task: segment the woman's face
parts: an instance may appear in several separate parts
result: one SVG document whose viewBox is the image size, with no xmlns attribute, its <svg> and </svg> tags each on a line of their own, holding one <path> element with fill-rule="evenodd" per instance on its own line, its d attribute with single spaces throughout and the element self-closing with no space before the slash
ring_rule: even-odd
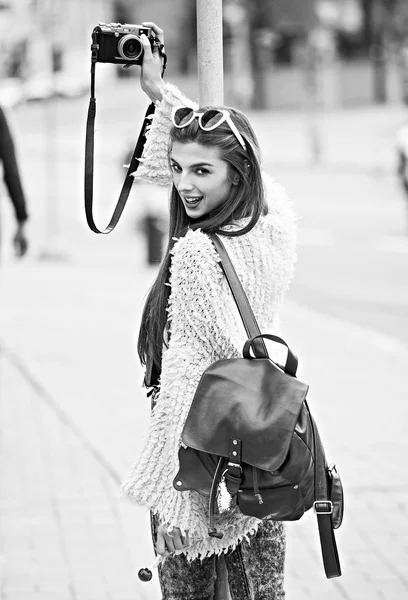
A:
<svg viewBox="0 0 408 600">
<path fill-rule="evenodd" d="M 173 182 L 180 196 L 188 216 L 193 219 L 202 217 L 222 204 L 228 199 L 233 183 L 229 177 L 229 164 L 220 158 L 218 149 L 214 147 L 206 147 L 195 142 L 189 143 L 174 142 L 170 157 L 173 176 Z"/>
</svg>

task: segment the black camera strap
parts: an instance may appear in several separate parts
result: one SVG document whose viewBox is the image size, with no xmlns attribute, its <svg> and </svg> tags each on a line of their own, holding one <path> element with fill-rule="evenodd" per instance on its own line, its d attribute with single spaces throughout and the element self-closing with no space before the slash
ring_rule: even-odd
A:
<svg viewBox="0 0 408 600">
<path fill-rule="evenodd" d="M 91 58 L 91 95 L 88 110 L 86 129 L 85 160 L 85 176 L 84 181 L 85 203 L 85 212 L 88 225 L 93 232 L 100 234 L 108 234 L 115 228 L 125 207 L 134 179 L 131 174 L 137 170 L 146 140 L 146 132 L 147 128 L 151 123 L 155 109 L 153 101 L 149 106 L 146 112 L 142 126 L 117 203 L 112 216 L 107 226 L 104 230 L 100 230 L 95 224 L 93 216 L 93 184 L 94 162 L 94 140 L 96 109 L 95 84 L 95 73 L 98 54 L 98 47 L 96 33 L 92 33 Z M 161 44 L 159 50 L 164 58 L 164 65 L 163 72 L 166 65 L 166 56 Z"/>
</svg>

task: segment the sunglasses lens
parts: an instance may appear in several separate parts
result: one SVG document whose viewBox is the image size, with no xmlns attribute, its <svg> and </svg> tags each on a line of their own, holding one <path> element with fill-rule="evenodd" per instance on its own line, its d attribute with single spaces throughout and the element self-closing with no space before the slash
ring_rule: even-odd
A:
<svg viewBox="0 0 408 600">
<path fill-rule="evenodd" d="M 191 122 L 194 113 L 193 109 L 186 107 L 180 107 L 174 114 L 174 123 L 175 125 L 180 127 L 185 126 Z"/>
<path fill-rule="evenodd" d="M 201 125 L 204 130 L 209 129 L 207 130 L 214 128 L 222 122 L 224 116 L 223 113 L 215 109 L 212 109 L 207 111 L 202 115 L 201 120 Z"/>
</svg>

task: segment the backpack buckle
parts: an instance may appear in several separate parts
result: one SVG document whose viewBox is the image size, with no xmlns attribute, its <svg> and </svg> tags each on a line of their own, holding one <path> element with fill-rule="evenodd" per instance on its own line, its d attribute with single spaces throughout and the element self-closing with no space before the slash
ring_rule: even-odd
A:
<svg viewBox="0 0 408 600">
<path fill-rule="evenodd" d="M 242 466 L 240 464 L 229 461 L 228 463 L 228 467 L 225 471 L 224 473 L 228 471 L 229 469 L 229 467 L 238 468 L 240 469 L 240 473 L 242 474 Z"/>
<path fill-rule="evenodd" d="M 241 484 L 242 478 L 242 466 L 237 463 L 229 462 L 227 467 L 224 472 L 222 476 L 225 482 L 228 491 L 231 496 L 234 496 L 237 492 Z"/>
<path fill-rule="evenodd" d="M 329 500 L 321 500 L 319 501 L 315 501 L 313 504 L 313 511 L 318 515 L 322 514 L 326 514 L 331 515 L 333 512 L 333 503 Z"/>
</svg>

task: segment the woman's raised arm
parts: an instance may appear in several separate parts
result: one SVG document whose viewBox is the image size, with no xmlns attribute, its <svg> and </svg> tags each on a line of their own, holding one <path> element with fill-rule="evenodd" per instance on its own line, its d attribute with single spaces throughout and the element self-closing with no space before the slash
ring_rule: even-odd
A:
<svg viewBox="0 0 408 600">
<path fill-rule="evenodd" d="M 141 179 L 155 184 L 168 186 L 172 181 L 172 175 L 170 170 L 168 156 L 171 123 L 171 114 L 174 106 L 188 106 L 197 110 L 199 105 L 189 99 L 175 86 L 169 83 L 165 83 L 162 78 L 162 58 L 157 47 L 152 48 L 146 35 L 141 37 L 144 47 L 144 54 L 141 78 L 141 87 L 157 107 L 152 122 L 138 169 L 134 175 L 136 180 Z M 145 27 L 151 27 L 158 40 L 163 43 L 163 31 L 151 22 L 144 22 Z"/>
<path fill-rule="evenodd" d="M 162 91 L 164 84 L 162 77 L 163 65 L 163 59 L 158 45 L 151 46 L 150 42 L 146 35 L 142 34 L 141 39 L 144 50 L 140 81 L 142 89 L 154 103 L 162 99 Z M 152 29 L 157 41 L 164 46 L 164 37 L 163 30 L 158 27 L 154 22 L 142 22 L 143 26 L 148 27 Z"/>
</svg>

